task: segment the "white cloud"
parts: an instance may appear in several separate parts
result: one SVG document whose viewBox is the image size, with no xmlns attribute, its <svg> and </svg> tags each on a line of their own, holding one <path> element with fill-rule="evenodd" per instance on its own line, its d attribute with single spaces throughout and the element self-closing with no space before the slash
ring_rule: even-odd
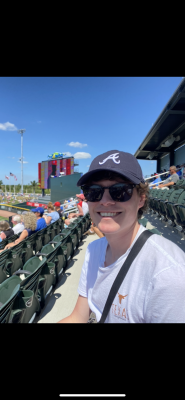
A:
<svg viewBox="0 0 185 400">
<path fill-rule="evenodd" d="M 79 142 L 71 142 L 67 144 L 69 145 L 69 146 L 82 148 L 83 147 L 87 146 L 87 144 L 83 144 Z"/>
<path fill-rule="evenodd" d="M 89 153 L 83 152 L 78 152 L 74 154 L 74 158 L 79 159 L 84 159 L 91 158 L 91 155 Z"/>
<path fill-rule="evenodd" d="M 85 166 L 88 168 L 91 166 L 89 165 Z"/>
<path fill-rule="evenodd" d="M 29 163 L 27 161 L 23 161 L 23 164 Z M 18 160 L 19 164 L 20 163 L 22 162 Z"/>
<path fill-rule="evenodd" d="M 7 122 L 5 123 L 0 123 L 0 130 L 9 131 L 16 131 L 17 129 L 17 128 L 14 124 Z"/>
<path fill-rule="evenodd" d="M 7 158 L 14 159 L 15 159 L 15 157 L 9 157 Z"/>
<path fill-rule="evenodd" d="M 65 157 L 72 157 L 73 155 L 69 152 L 65 152 L 64 155 L 65 153 Z"/>
</svg>

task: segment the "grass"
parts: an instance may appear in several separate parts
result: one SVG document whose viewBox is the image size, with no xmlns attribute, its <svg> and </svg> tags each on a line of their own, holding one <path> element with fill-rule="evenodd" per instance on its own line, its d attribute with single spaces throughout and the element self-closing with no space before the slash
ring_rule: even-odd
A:
<svg viewBox="0 0 185 400">
<path fill-rule="evenodd" d="M 0 221 L 3 220 L 7 220 L 8 217 L 1 217 L 0 215 Z"/>
</svg>

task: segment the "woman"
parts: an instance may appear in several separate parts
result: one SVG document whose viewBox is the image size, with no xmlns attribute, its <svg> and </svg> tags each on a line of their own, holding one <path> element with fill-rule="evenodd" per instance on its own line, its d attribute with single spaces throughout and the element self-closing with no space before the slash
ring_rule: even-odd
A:
<svg viewBox="0 0 185 400">
<path fill-rule="evenodd" d="M 0 238 L 0 242 L 5 239 L 10 237 L 14 235 L 14 233 L 13 229 L 12 229 L 7 221 L 0 221 L 0 232 L 1 230 Z"/>
<path fill-rule="evenodd" d="M 48 213 L 47 216 L 43 216 L 43 217 L 45 220 L 47 225 L 49 225 L 54 222 L 58 220 L 60 217 L 58 212 L 54 210 L 54 206 L 53 206 L 52 202 L 49 202 L 47 206 Z"/>
<path fill-rule="evenodd" d="M 37 219 L 35 214 L 31 212 L 27 212 L 26 214 L 21 216 L 21 220 L 23 221 L 25 229 L 22 232 L 19 238 L 14 242 L 10 243 L 6 245 L 4 250 L 12 247 L 16 245 L 34 233 L 35 233 L 37 224 Z"/>
</svg>

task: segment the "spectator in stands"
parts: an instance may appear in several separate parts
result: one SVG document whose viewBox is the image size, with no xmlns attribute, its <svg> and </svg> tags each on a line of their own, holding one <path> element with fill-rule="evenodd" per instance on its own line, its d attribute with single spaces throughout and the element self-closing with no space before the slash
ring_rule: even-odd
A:
<svg viewBox="0 0 185 400">
<path fill-rule="evenodd" d="M 97 321 L 100 321 L 104 307 L 115 279 L 131 252 L 133 246 L 142 233 L 146 230 L 138 221 L 145 210 L 147 206 L 149 191 L 148 184 L 143 181 L 141 168 L 136 158 L 131 154 L 116 150 L 112 150 L 96 157 L 92 162 L 88 171 L 78 180 L 77 185 L 82 187 L 89 206 L 89 211 L 92 219 L 105 237 L 90 243 L 87 248 L 78 288 L 79 297 L 72 313 L 59 322 L 66 323 L 86 323 L 91 312 L 95 312 Z M 185 276 L 185 254 L 176 244 L 154 233 L 145 243 L 133 260 L 125 277 L 120 283 L 120 287 L 109 309 L 105 322 L 110 323 L 176 323 L 185 322 L 185 292 L 184 288 Z"/>
<path fill-rule="evenodd" d="M 78 209 L 78 213 L 70 213 L 68 217 L 68 219 L 65 219 L 65 223 L 67 226 L 75 220 L 76 218 L 85 216 L 89 211 L 89 208 L 86 200 L 84 196 L 84 198 L 82 202 L 82 208 L 78 203 L 77 205 Z"/>
<path fill-rule="evenodd" d="M 1 231 L 0 238 L 0 242 L 1 242 L 5 239 L 10 237 L 14 235 L 14 232 L 12 228 L 10 227 L 9 222 L 8 222 L 4 220 L 0 221 L 0 233 Z"/>
<path fill-rule="evenodd" d="M 23 221 L 24 225 L 24 229 L 21 234 L 19 238 L 15 240 L 15 242 L 10 243 L 5 246 L 5 249 L 11 248 L 12 247 L 19 243 L 31 235 L 36 232 L 37 223 L 37 219 L 35 214 L 31 212 L 27 212 L 27 213 L 21 216 L 21 220 Z"/>
<path fill-rule="evenodd" d="M 41 207 L 37 207 L 37 208 L 30 210 L 34 213 L 35 213 L 37 219 L 37 223 L 36 230 L 37 231 L 41 230 L 47 227 L 47 225 L 45 219 L 43 217 L 44 213 L 44 209 Z"/>
<path fill-rule="evenodd" d="M 176 184 L 176 183 L 179 179 L 179 177 L 176 172 L 176 166 L 172 166 L 169 168 L 170 174 L 171 176 L 164 181 L 163 182 L 163 183 L 158 186 L 158 188 L 162 188 L 162 189 L 164 188 L 169 189 L 169 186 L 171 186 L 175 184 Z M 156 188 L 156 186 L 153 186 L 153 188 Z"/>
<path fill-rule="evenodd" d="M 20 215 L 16 215 L 12 217 L 12 222 L 14 226 L 13 227 L 14 234 L 18 234 L 22 232 L 24 229 L 24 225 L 22 221 L 21 222 L 21 217 Z"/>
<path fill-rule="evenodd" d="M 57 211 L 59 215 L 59 217 L 63 217 L 64 216 L 64 212 L 61 210 L 60 206 L 60 202 L 56 202 L 54 203 L 55 209 L 55 211 Z"/>
<path fill-rule="evenodd" d="M 167 174 L 163 174 L 165 175 L 161 175 L 161 179 L 162 181 L 166 180 L 167 176 Z M 162 169 L 164 170 L 161 170 L 161 174 L 162 173 L 166 172 L 166 169 Z"/>
<path fill-rule="evenodd" d="M 76 198 L 79 200 L 80 200 L 78 204 L 76 205 L 80 205 L 82 208 L 82 202 L 84 199 L 85 198 L 83 194 L 82 193 L 80 194 L 76 194 Z"/>
<path fill-rule="evenodd" d="M 182 179 L 182 175 L 181 166 L 179 165 L 177 165 L 176 168 L 177 175 L 179 176 L 179 179 Z"/>
<path fill-rule="evenodd" d="M 58 220 L 60 217 L 59 218 L 59 214 L 58 212 L 54 210 L 54 206 L 53 206 L 52 202 L 49 202 L 47 206 L 48 213 L 46 217 L 45 215 L 44 218 L 46 222 L 47 225 L 49 225 L 54 222 Z"/>
</svg>

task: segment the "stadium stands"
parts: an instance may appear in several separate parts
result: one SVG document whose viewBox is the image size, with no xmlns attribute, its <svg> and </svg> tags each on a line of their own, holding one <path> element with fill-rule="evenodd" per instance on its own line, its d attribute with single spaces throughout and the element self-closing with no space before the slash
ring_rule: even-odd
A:
<svg viewBox="0 0 185 400">
<path fill-rule="evenodd" d="M 64 273 L 69 262 L 82 239 L 84 233 L 89 229 L 91 222 L 90 215 L 86 214 L 85 216 L 77 219 L 64 229 L 64 218 L 60 218 L 55 222 L 42 230 L 37 232 L 15 246 L 0 253 L 0 323 L 31 323 L 44 307 L 46 299 L 49 294 Z M 181 191 L 167 190 L 151 189 L 150 194 L 150 212 L 158 212 L 159 217 L 161 210 L 159 206 L 163 200 L 165 205 L 170 199 L 168 212 L 172 212 L 178 214 L 180 221 L 185 224 L 185 189 L 178 189 Z M 146 228 L 148 222 L 148 218 L 142 218 L 138 221 Z M 152 228 L 151 232 L 161 235 L 158 229 Z M 14 241 L 19 236 L 15 235 L 15 237 L 10 238 L 9 242 Z M 2 250 L 8 242 L 5 240 L 6 244 L 2 242 Z M 182 200 L 178 204 L 176 208 L 178 199 Z M 176 195 L 171 195 L 176 191 Z M 166 215 L 168 215 L 165 207 Z M 184 192 L 184 197 L 181 196 Z"/>
<path fill-rule="evenodd" d="M 47 296 L 59 280 L 80 242 L 83 234 L 90 227 L 90 216 L 88 215 L 77 219 L 67 228 L 63 230 L 64 222 L 62 218 L 42 230 L 37 232 L 15 246 L 0 253 L 0 323 L 31 323 L 44 307 Z M 10 238 L 9 242 L 14 241 L 19 236 L 15 235 L 15 237 Z M 7 243 L 6 239 L 2 248 L 3 249 Z"/>
</svg>

